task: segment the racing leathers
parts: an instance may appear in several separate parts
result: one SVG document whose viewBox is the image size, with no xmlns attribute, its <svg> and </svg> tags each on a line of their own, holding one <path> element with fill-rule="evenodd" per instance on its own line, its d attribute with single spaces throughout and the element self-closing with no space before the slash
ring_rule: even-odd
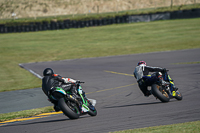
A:
<svg viewBox="0 0 200 133">
<path fill-rule="evenodd" d="M 158 80 L 159 80 L 156 75 L 148 75 L 150 71 L 151 72 L 162 72 L 164 69 L 165 71 L 165 69 L 158 67 L 153 67 L 144 65 L 140 65 L 136 67 L 133 74 L 134 74 L 135 78 L 137 79 L 138 85 L 140 89 L 143 93 L 146 97 L 147 96 L 151 95 L 151 93 L 147 88 L 147 87 L 152 85 L 152 83 L 153 83 Z"/>
<path fill-rule="evenodd" d="M 43 77 L 42 82 L 42 88 L 43 92 L 47 95 L 50 101 L 51 102 L 55 105 L 54 106 L 55 111 L 59 111 L 57 104 L 58 104 L 58 101 L 54 100 L 51 96 L 51 92 L 56 88 L 54 87 L 59 87 L 65 90 L 66 91 L 70 91 L 72 94 L 72 96 L 68 96 L 69 99 L 77 103 L 79 107 L 81 106 L 78 100 L 76 100 L 80 97 L 79 96 L 75 94 L 77 94 L 76 86 L 73 84 L 65 84 L 70 82 L 75 84 L 76 80 L 69 78 L 64 78 L 61 76 L 57 74 L 51 74 L 53 75 L 45 76 Z M 68 93 L 67 95 L 69 95 Z"/>
</svg>

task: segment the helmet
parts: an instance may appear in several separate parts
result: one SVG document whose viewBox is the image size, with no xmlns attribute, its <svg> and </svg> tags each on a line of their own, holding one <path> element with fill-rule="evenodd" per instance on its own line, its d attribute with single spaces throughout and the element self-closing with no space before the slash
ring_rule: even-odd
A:
<svg viewBox="0 0 200 133">
<path fill-rule="evenodd" d="M 142 65 L 142 64 L 146 66 L 146 62 L 144 61 L 139 61 L 137 65 L 137 66 Z"/>
<path fill-rule="evenodd" d="M 55 73 L 54 72 L 51 68 L 46 68 L 43 72 L 43 76 L 49 76 Z"/>
</svg>

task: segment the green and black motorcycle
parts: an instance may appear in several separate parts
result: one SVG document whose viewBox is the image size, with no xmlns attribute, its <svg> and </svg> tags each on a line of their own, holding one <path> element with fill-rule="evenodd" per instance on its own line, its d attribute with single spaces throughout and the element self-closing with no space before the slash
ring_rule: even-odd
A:
<svg viewBox="0 0 200 133">
<path fill-rule="evenodd" d="M 91 101 L 85 98 L 82 93 L 82 88 L 80 84 L 85 82 L 78 81 L 80 82 L 72 83 L 68 83 L 71 84 L 76 84 L 77 90 L 77 94 L 82 98 L 77 99 L 81 104 L 82 105 L 81 110 L 79 106 L 74 101 L 70 100 L 71 94 L 70 96 L 71 92 L 69 91 L 67 92 L 63 89 L 58 87 L 54 88 L 52 92 L 51 93 L 51 98 L 58 101 L 58 105 L 61 110 L 64 114 L 65 115 L 71 119 L 77 119 L 82 115 L 89 114 L 91 116 L 95 116 L 97 115 L 97 111 L 93 104 L 92 105 Z"/>
</svg>

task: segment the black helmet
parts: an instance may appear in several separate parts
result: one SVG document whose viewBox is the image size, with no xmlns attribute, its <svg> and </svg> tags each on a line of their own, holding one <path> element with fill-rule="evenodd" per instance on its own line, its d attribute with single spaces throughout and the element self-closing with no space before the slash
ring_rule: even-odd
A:
<svg viewBox="0 0 200 133">
<path fill-rule="evenodd" d="M 49 76 L 55 73 L 54 72 L 51 68 L 46 68 L 43 72 L 43 76 Z"/>
</svg>

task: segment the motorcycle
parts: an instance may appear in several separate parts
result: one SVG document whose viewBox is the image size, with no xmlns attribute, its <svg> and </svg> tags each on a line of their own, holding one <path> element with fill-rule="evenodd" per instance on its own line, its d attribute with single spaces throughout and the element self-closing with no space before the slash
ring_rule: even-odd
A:
<svg viewBox="0 0 200 133">
<path fill-rule="evenodd" d="M 151 92 L 154 96 L 154 97 L 158 98 L 161 102 L 169 102 L 170 99 L 174 98 L 178 100 L 182 100 L 182 94 L 178 91 L 180 90 L 173 90 L 171 86 L 169 81 L 168 80 L 167 82 L 165 77 L 169 74 L 166 73 L 170 70 L 167 70 L 167 71 L 159 75 L 159 76 L 163 76 L 161 78 L 161 80 L 157 81 L 151 85 Z M 156 75 L 158 75 L 158 73 L 153 73 Z M 171 80 L 172 82 L 174 81 L 172 80 Z"/>
<path fill-rule="evenodd" d="M 81 83 L 85 83 L 79 81 L 75 83 L 66 83 L 69 84 L 75 84 L 78 89 L 77 93 L 79 97 L 81 98 L 77 99 L 81 104 L 82 105 L 81 110 L 79 106 L 74 101 L 70 100 L 70 97 L 72 97 L 71 92 L 69 91 L 66 92 L 64 89 L 57 87 L 52 89 L 51 96 L 53 99 L 58 101 L 58 105 L 60 109 L 64 114 L 65 115 L 71 119 L 77 119 L 82 115 L 89 114 L 91 116 L 95 116 L 97 115 L 97 111 L 96 109 L 90 101 L 91 100 L 86 99 L 83 95 L 82 91 L 82 87 L 80 85 Z"/>
</svg>

